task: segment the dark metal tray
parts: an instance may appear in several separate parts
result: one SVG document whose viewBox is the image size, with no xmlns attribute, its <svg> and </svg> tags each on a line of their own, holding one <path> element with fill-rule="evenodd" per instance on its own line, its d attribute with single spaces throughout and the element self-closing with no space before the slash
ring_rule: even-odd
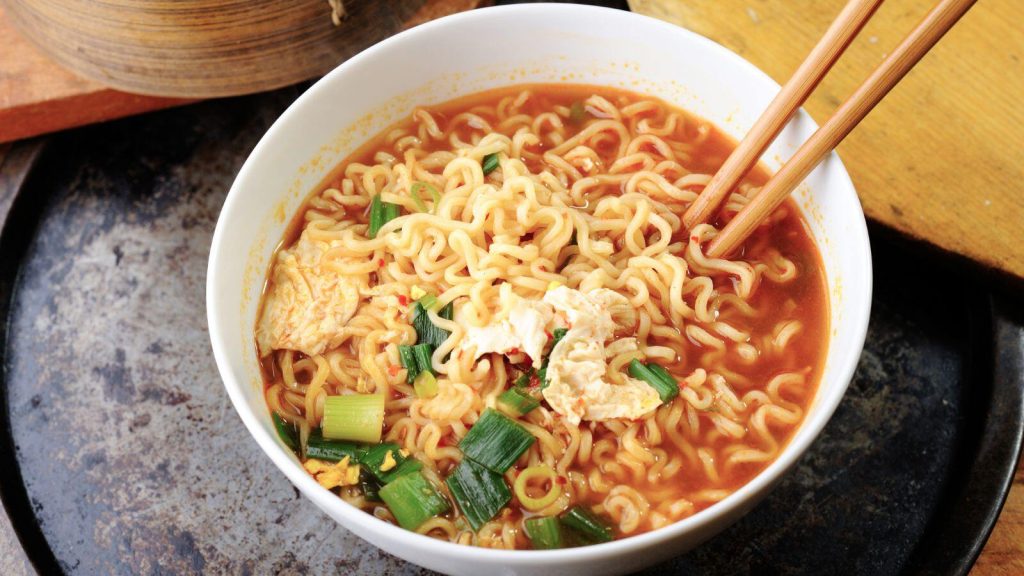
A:
<svg viewBox="0 0 1024 576">
<path fill-rule="evenodd" d="M 212 230 L 230 181 L 259 137 L 300 91 L 294 88 L 261 95 L 209 102 L 62 134 L 49 141 L 16 191 L 0 237 L 0 343 L 4 401 L 0 410 L 0 496 L 27 555 L 43 574 L 200 573 L 305 573 L 416 574 L 421 569 L 380 552 L 333 523 L 297 493 L 250 439 L 224 392 L 209 349 L 204 303 L 205 270 Z M 1020 323 L 971 276 L 941 260 L 934 261 L 873 228 L 876 278 L 874 307 L 866 348 L 850 390 L 820 439 L 768 499 L 737 524 L 694 551 L 651 570 L 649 574 L 966 574 L 985 542 L 1003 502 L 1016 463 L 1022 430 L 1024 332 Z"/>
</svg>

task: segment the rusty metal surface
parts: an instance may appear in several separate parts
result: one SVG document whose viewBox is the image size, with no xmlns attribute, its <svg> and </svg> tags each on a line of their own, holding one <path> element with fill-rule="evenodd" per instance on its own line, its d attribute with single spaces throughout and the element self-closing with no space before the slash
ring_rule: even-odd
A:
<svg viewBox="0 0 1024 576">
<path fill-rule="evenodd" d="M 362 542 L 320 513 L 280 475 L 249 437 L 224 392 L 210 352 L 204 302 L 205 265 L 216 217 L 235 172 L 260 136 L 299 91 L 287 90 L 257 100 L 216 102 L 189 109 L 75 133 L 55 143 L 39 181 L 42 187 L 53 184 L 55 193 L 43 209 L 45 215 L 25 256 L 12 317 L 7 373 L 14 385 L 7 395 L 19 460 L 35 513 L 62 570 L 79 574 L 304 573 L 410 574 L 418 571 Z M 69 165 L 60 160 L 73 155 L 83 161 Z"/>
<path fill-rule="evenodd" d="M 23 196 L 35 200 L 14 207 L 13 219 L 39 221 L 27 234 L 13 297 L 5 357 L 7 414 L 29 511 L 56 570 L 74 574 L 305 574 L 421 574 L 425 571 L 383 553 L 339 527 L 298 494 L 251 440 L 224 392 L 209 348 L 204 307 L 205 267 L 214 223 L 233 176 L 256 141 L 299 91 L 290 89 L 253 97 L 216 101 L 78 131 L 59 137 L 47 151 Z M 916 550 L 928 543 L 959 470 L 972 467 L 969 432 L 985 414 L 975 395 L 992 387 L 975 371 L 971 351 L 988 345 L 985 314 L 964 303 L 981 302 L 966 281 L 916 262 L 895 248 L 876 246 L 877 294 L 867 346 L 850 391 L 818 443 L 764 503 L 728 531 L 691 553 L 651 570 L 649 574 L 817 573 L 891 575 L 911 564 Z M 0 574 L 18 574 L 25 564 L 8 558 L 12 538 L 0 523 Z M 982 542 L 988 531 L 975 529 L 963 538 Z"/>
<path fill-rule="evenodd" d="M 41 149 L 41 143 L 37 141 L 20 143 L 15 147 L 8 145 L 0 145 L 0 223 L 4 222 L 15 196 L 28 173 L 28 170 L 36 160 Z M 11 576 L 30 576 L 36 574 L 32 567 L 7 514 L 2 514 L 0 518 L 0 574 Z M 0 290 L 0 299 L 9 297 L 9 286 Z"/>
</svg>

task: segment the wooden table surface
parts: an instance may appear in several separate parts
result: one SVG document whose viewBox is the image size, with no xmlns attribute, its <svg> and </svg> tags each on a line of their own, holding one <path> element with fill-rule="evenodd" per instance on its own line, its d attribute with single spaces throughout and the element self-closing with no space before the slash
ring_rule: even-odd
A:
<svg viewBox="0 0 1024 576">
<path fill-rule="evenodd" d="M 1024 108 L 1017 102 L 1024 91 L 1024 3 L 1020 0 L 983 0 L 976 5 L 838 148 L 850 173 L 869 217 L 890 227 L 1019 278 L 1024 277 Z M 711 38 L 733 50 L 782 83 L 790 76 L 847 0 L 629 0 L 633 10 L 669 21 Z M 808 110 L 820 124 L 914 26 L 937 0 L 892 0 L 886 1 L 807 103 Z"/>
<path fill-rule="evenodd" d="M 1017 277 L 1024 277 L 1024 107 L 1016 102 L 1024 92 L 1024 3 L 1020 0 L 986 0 L 978 3 L 839 148 L 869 217 L 898 230 Z M 711 38 L 743 56 L 780 82 L 786 81 L 847 0 L 629 0 L 632 10 L 675 23 Z M 807 103 L 808 110 L 820 124 L 934 4 L 935 0 L 888 0 Z M 976 576 L 1024 575 L 1024 467 L 1020 468 L 1000 519 L 972 573 Z"/>
</svg>

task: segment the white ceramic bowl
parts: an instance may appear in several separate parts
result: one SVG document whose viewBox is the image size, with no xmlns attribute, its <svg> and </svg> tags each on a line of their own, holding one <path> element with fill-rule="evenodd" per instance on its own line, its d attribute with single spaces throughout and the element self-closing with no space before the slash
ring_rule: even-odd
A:
<svg viewBox="0 0 1024 576">
<path fill-rule="evenodd" d="M 228 195 L 215 231 L 208 271 L 207 300 L 210 335 L 218 367 L 235 408 L 262 449 L 306 497 L 343 526 L 390 553 L 437 571 L 460 574 L 605 574 L 629 572 L 685 552 L 723 529 L 753 507 L 800 457 L 824 427 L 845 392 L 862 349 L 869 313 L 872 288 L 870 251 L 862 209 L 848 175 L 837 156 L 830 156 L 795 195 L 824 258 L 830 297 L 830 341 L 822 383 L 804 422 L 778 459 L 753 480 L 716 505 L 665 528 L 603 545 L 552 551 L 496 551 L 441 542 L 388 524 L 351 506 L 318 485 L 276 437 L 264 400 L 253 340 L 253 326 L 268 261 L 289 220 L 315 185 L 359 144 L 421 104 L 436 103 L 484 89 L 528 82 L 569 82 L 615 86 L 655 95 L 711 121 L 739 139 L 778 90 L 778 85 L 748 62 L 714 42 L 675 26 L 626 12 L 570 5 L 523 5 L 476 10 L 424 24 L 381 42 L 339 66 L 300 97 L 269 130 L 246 161 Z M 802 111 L 767 153 L 765 162 L 775 170 L 816 127 Z"/>
</svg>

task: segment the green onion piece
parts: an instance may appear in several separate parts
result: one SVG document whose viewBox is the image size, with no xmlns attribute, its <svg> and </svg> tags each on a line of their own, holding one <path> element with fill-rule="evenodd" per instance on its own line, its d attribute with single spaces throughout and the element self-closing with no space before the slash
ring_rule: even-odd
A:
<svg viewBox="0 0 1024 576">
<path fill-rule="evenodd" d="M 558 549 L 564 547 L 561 526 L 557 517 L 535 517 L 525 520 L 524 525 L 526 533 L 535 549 Z"/>
<path fill-rule="evenodd" d="M 576 101 L 570 106 L 569 120 L 573 123 L 578 124 L 584 122 L 586 115 L 586 111 L 582 101 Z"/>
<path fill-rule="evenodd" d="M 656 376 L 665 381 L 678 385 L 678 383 L 665 368 L 658 364 L 654 362 L 649 362 L 645 364 Z"/>
<path fill-rule="evenodd" d="M 487 408 L 479 419 L 458 445 L 465 456 L 493 471 L 503 475 L 515 462 L 537 439 L 523 427 L 494 409 Z"/>
<path fill-rule="evenodd" d="M 453 498 L 464 516 L 475 530 L 479 530 L 481 526 L 495 516 L 511 499 L 511 491 L 501 474 L 491 471 L 471 460 L 465 458 L 447 479 L 446 483 Z"/>
<path fill-rule="evenodd" d="M 368 236 L 371 238 L 375 238 L 377 233 L 384 223 L 384 210 L 383 203 L 379 194 L 372 197 L 370 208 Z"/>
<path fill-rule="evenodd" d="M 629 374 L 634 378 L 642 380 L 656 390 L 664 403 L 668 402 L 675 398 L 679 393 L 678 384 L 663 368 L 654 363 L 644 364 L 636 359 L 632 359 L 629 365 Z"/>
<path fill-rule="evenodd" d="M 370 216 L 370 220 L 368 234 L 370 238 L 375 238 L 379 230 L 389 221 L 397 216 L 397 205 L 383 202 L 380 194 L 376 194 L 371 201 Z"/>
<path fill-rule="evenodd" d="M 537 399 L 518 388 L 513 387 L 507 390 L 498 397 L 497 401 L 499 406 L 505 411 L 513 416 L 518 417 L 523 416 L 538 407 L 540 403 Z"/>
<path fill-rule="evenodd" d="M 389 443 L 382 443 L 367 448 L 359 459 L 359 463 L 383 484 L 387 484 L 406 474 L 417 472 L 422 469 L 422 464 L 418 459 L 405 457 L 397 444 Z"/>
<path fill-rule="evenodd" d="M 381 467 L 388 459 L 390 453 L 390 459 L 393 463 L 388 471 L 393 470 L 406 459 L 401 453 L 399 445 L 392 443 L 382 443 L 366 447 L 363 451 L 359 458 L 359 463 L 363 466 L 379 480 L 382 476 L 386 471 L 381 471 Z"/>
<path fill-rule="evenodd" d="M 422 213 L 428 212 L 427 207 L 422 198 L 418 194 L 414 193 L 410 193 L 410 195 L 415 204 L 418 211 Z"/>
<path fill-rule="evenodd" d="M 428 293 L 422 297 L 417 301 L 425 310 L 436 310 L 438 303 L 437 296 Z"/>
<path fill-rule="evenodd" d="M 561 523 L 572 530 L 589 543 L 598 543 L 611 541 L 613 537 L 613 531 L 609 524 L 585 507 L 577 505 L 564 512 L 561 516 Z"/>
<path fill-rule="evenodd" d="M 384 203 L 384 209 L 385 223 L 391 221 L 399 216 L 399 205 L 391 203 Z"/>
<path fill-rule="evenodd" d="M 557 344 L 564 338 L 568 331 L 568 328 L 555 328 L 552 334 L 552 351 Z"/>
<path fill-rule="evenodd" d="M 364 497 L 367 501 L 380 502 L 382 501 L 379 495 L 379 491 L 382 485 L 378 479 L 364 467 L 361 467 L 358 485 Z"/>
<path fill-rule="evenodd" d="M 325 439 L 322 434 L 322 430 L 318 428 L 311 431 L 307 440 L 306 457 L 321 460 L 335 462 L 342 460 L 345 456 L 349 457 L 352 463 L 358 463 L 360 450 L 358 446 L 352 443 Z"/>
<path fill-rule="evenodd" d="M 427 399 L 435 397 L 439 391 L 438 383 L 434 375 L 429 371 L 424 371 L 419 374 L 414 382 L 414 390 L 417 397 Z"/>
<path fill-rule="evenodd" d="M 450 332 L 444 329 L 437 327 L 430 319 L 425 308 L 418 301 L 413 310 L 413 315 L 412 324 L 417 333 L 417 342 L 420 344 L 428 344 L 434 348 L 440 346 L 448 337 Z M 451 302 L 438 313 L 440 317 L 451 320 L 453 308 Z"/>
<path fill-rule="evenodd" d="M 376 194 L 371 201 L 370 216 L 370 221 L 368 233 L 370 238 L 375 238 L 380 229 L 388 222 L 399 216 L 399 205 L 385 202 L 381 198 L 381 194 Z"/>
<path fill-rule="evenodd" d="M 450 509 L 450 504 L 438 490 L 421 472 L 401 476 L 379 490 L 380 497 L 385 503 L 398 522 L 400 526 L 408 530 L 415 530 L 427 520 Z"/>
<path fill-rule="evenodd" d="M 278 414 L 275 412 L 271 414 L 273 422 L 278 435 L 284 444 L 293 451 L 298 449 L 298 431 L 295 425 L 287 422 Z"/>
<path fill-rule="evenodd" d="M 410 192 L 414 202 L 419 210 L 422 212 L 428 212 L 419 190 L 426 189 L 430 194 L 434 204 L 434 211 L 436 211 L 441 199 L 441 195 L 437 188 L 430 184 L 422 181 L 417 181 L 412 184 Z"/>
<path fill-rule="evenodd" d="M 382 431 L 385 408 L 385 398 L 382 393 L 376 394 L 360 394 L 327 396 L 325 400 L 322 429 L 324 438 L 336 440 L 347 440 L 374 444 L 379 443 Z"/>
<path fill-rule="evenodd" d="M 401 364 L 407 371 L 407 376 L 406 378 L 408 383 L 413 383 L 416 377 L 419 373 L 419 369 L 415 357 L 413 350 L 413 346 L 407 345 L 399 345 L 398 348 Z"/>
<path fill-rule="evenodd" d="M 420 460 L 413 458 L 406 458 L 402 463 L 392 470 L 384 474 L 383 478 L 382 478 L 385 483 L 389 483 L 405 475 L 419 472 L 423 469 L 423 464 Z"/>
<path fill-rule="evenodd" d="M 645 365 L 667 386 L 665 387 L 669 390 L 668 399 L 663 398 L 663 401 L 667 402 L 679 395 L 679 383 L 665 368 L 658 364 L 653 362 L 649 362 Z"/>
<path fill-rule="evenodd" d="M 433 352 L 433 347 L 429 344 L 418 344 L 412 347 L 413 354 L 416 362 L 418 375 L 426 372 L 432 375 L 434 374 L 431 359 Z"/>
<path fill-rule="evenodd" d="M 514 387 L 519 388 L 525 388 L 529 386 L 531 378 L 535 373 L 532 368 L 527 371 L 522 372 L 514 382 Z"/>
<path fill-rule="evenodd" d="M 482 160 L 482 165 L 483 173 L 485 176 L 489 174 L 499 167 L 499 162 L 498 153 L 493 153 L 484 156 Z"/>
<path fill-rule="evenodd" d="M 552 334 L 552 342 L 548 357 L 544 361 L 541 369 L 538 373 L 538 378 L 541 383 L 541 390 L 545 389 L 549 383 L 546 376 L 548 365 L 550 361 L 550 355 L 553 351 L 555 347 L 564 337 L 569 330 L 565 328 L 556 328 Z"/>
</svg>

